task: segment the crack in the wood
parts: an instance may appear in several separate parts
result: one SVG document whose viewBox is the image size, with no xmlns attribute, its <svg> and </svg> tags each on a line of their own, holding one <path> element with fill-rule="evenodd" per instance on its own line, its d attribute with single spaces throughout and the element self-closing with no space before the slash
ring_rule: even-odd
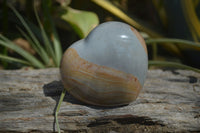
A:
<svg viewBox="0 0 200 133">
<path fill-rule="evenodd" d="M 89 112 L 82 110 L 78 110 L 80 111 L 71 111 L 60 113 L 59 116 L 77 116 L 75 117 L 79 116 L 83 116 L 87 114 Z"/>
<path fill-rule="evenodd" d="M 186 76 L 189 78 L 185 79 L 180 79 L 178 78 L 174 79 L 176 78 L 164 79 L 171 82 L 187 82 L 193 84 L 193 83 L 197 83 L 198 80 L 199 79 L 193 76 Z"/>
<path fill-rule="evenodd" d="M 196 77 L 192 76 L 187 76 L 189 79 L 189 83 L 197 83 L 198 79 Z"/>
<path fill-rule="evenodd" d="M 165 126 L 162 122 L 156 121 L 154 121 L 150 118 L 143 116 L 145 117 L 141 116 L 127 115 L 122 115 L 124 116 L 111 116 L 99 118 L 95 120 L 95 121 L 88 124 L 87 127 L 95 127 L 108 124 L 112 122 L 112 121 L 116 122 L 121 125 L 136 124 L 149 126 L 154 125 Z"/>
</svg>

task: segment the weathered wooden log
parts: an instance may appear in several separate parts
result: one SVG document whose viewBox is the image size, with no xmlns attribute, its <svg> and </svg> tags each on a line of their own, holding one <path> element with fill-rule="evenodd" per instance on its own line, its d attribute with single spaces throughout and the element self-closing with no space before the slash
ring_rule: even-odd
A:
<svg viewBox="0 0 200 133">
<path fill-rule="evenodd" d="M 200 74 L 191 71 L 179 70 L 170 71 L 156 70 L 149 70 L 145 85 L 137 100 L 126 106 L 114 107 L 111 108 L 86 105 L 78 101 L 68 94 L 65 97 L 60 110 L 58 119 L 59 121 L 61 130 L 67 132 L 78 132 L 101 133 L 99 132 L 107 133 L 149 132 L 200 132 Z M 9 70 L 0 70 L 0 132 L 53 132 L 57 130 L 55 126 L 54 112 L 63 88 L 60 78 L 59 70 L 56 67 L 51 69 L 31 70 L 17 70 L 13 71 Z"/>
</svg>

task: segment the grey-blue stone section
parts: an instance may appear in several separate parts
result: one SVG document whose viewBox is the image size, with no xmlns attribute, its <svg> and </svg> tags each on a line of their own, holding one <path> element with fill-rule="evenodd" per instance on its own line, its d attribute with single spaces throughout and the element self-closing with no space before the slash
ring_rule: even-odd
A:
<svg viewBox="0 0 200 133">
<path fill-rule="evenodd" d="M 90 33 L 86 38 L 81 40 L 74 43 L 71 47 L 72 48 L 76 49 L 80 57 L 88 61 L 96 64 L 99 65 L 108 67 L 128 73 L 129 73 L 137 77 L 142 86 L 143 86 L 145 80 L 148 67 L 148 59 L 147 54 L 145 50 L 136 36 L 129 25 L 121 22 L 110 21 L 112 22 L 107 22 L 103 23 L 98 26 L 93 30 Z"/>
</svg>

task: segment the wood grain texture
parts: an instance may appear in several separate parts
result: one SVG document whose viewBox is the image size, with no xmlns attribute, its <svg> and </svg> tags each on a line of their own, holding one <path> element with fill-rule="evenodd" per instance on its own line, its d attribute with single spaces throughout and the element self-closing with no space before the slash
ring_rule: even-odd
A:
<svg viewBox="0 0 200 133">
<path fill-rule="evenodd" d="M 81 103 L 68 94 L 66 95 L 59 114 L 59 121 L 61 130 L 68 132 L 79 132 L 98 133 L 103 132 L 104 133 L 134 132 L 200 132 L 200 74 L 191 71 L 177 70 L 173 71 L 149 70 L 147 78 L 144 87 L 137 100 L 126 106 L 112 108 L 108 108 L 86 105 Z M 0 133 L 11 132 L 54 132 L 54 111 L 63 87 L 60 80 L 59 69 L 53 69 L 29 70 L 6 71 L 0 70 Z"/>
</svg>

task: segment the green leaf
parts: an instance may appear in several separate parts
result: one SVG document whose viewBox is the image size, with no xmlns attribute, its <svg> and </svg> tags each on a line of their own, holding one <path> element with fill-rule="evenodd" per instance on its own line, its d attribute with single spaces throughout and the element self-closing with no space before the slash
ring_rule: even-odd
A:
<svg viewBox="0 0 200 133">
<path fill-rule="evenodd" d="M 33 49 L 34 47 L 37 52 L 39 56 L 40 55 L 41 58 L 45 63 L 47 66 L 49 63 L 49 58 L 46 52 L 39 42 L 35 35 L 34 34 L 31 30 L 30 28 L 23 18 L 17 11 L 15 8 L 10 5 L 9 6 L 13 11 L 21 22 L 26 30 L 30 37 L 33 41 L 34 43 L 31 44 L 36 46 L 33 46 Z"/>
<path fill-rule="evenodd" d="M 50 35 L 52 39 L 54 52 L 55 54 L 55 60 L 54 62 L 56 67 L 57 65 L 57 68 L 60 64 L 60 63 L 62 56 L 62 50 L 60 41 L 57 33 L 56 28 L 50 13 L 52 6 L 52 1 L 50 0 L 43 0 L 42 2 L 42 6 L 44 10 L 44 20 L 47 20 L 43 22 L 45 23 L 44 24 L 46 27 L 46 31 L 48 27 L 49 30 L 50 28 Z"/>
<path fill-rule="evenodd" d="M 22 35 L 22 36 L 26 37 L 25 38 L 29 43 L 32 47 L 37 53 L 41 51 L 38 51 L 37 47 L 35 46 L 33 41 L 32 40 L 21 28 L 17 27 L 20 32 Z"/>
<path fill-rule="evenodd" d="M 147 26 L 143 25 L 138 21 L 137 20 L 132 18 L 125 13 L 121 10 L 112 4 L 110 1 L 106 0 L 91 0 L 91 1 L 108 11 L 114 15 L 118 17 L 127 23 L 137 28 L 138 29 L 143 31 L 154 37 L 160 37 L 162 36 L 161 33 L 157 32 L 155 29 L 154 27 L 154 29 L 150 28 Z"/>
<path fill-rule="evenodd" d="M 200 73 L 200 69 L 199 69 L 185 65 L 178 63 L 174 62 L 162 61 L 155 61 L 149 60 L 148 62 L 149 66 L 153 66 L 168 67 L 172 67 L 182 69 L 186 69 L 194 71 Z"/>
<path fill-rule="evenodd" d="M 0 35 L 0 45 L 4 46 L 13 50 L 17 53 L 23 57 L 28 61 L 30 62 L 32 66 L 39 68 L 44 68 L 44 65 L 42 63 L 29 53 L 25 51 L 25 50 L 20 47 L 16 45 L 11 41 L 2 35 Z"/>
<path fill-rule="evenodd" d="M 60 63 L 62 56 L 62 50 L 60 41 L 57 33 L 55 29 L 54 27 L 52 34 L 53 43 L 54 47 L 55 51 L 54 49 L 56 58 L 56 63 L 55 63 L 57 67 L 61 64 Z"/>
<path fill-rule="evenodd" d="M 7 61 L 17 62 L 23 64 L 28 65 L 32 65 L 30 63 L 24 60 L 19 59 L 11 57 L 4 55 L 0 54 L 0 58 Z"/>
<path fill-rule="evenodd" d="M 79 36 L 81 38 L 85 38 L 93 28 L 94 28 L 99 24 L 99 20 L 96 14 L 92 12 L 84 11 L 73 9 L 69 7 L 63 7 L 63 9 L 60 13 L 60 17 L 64 20 L 68 22 Z"/>
<path fill-rule="evenodd" d="M 200 39 L 200 24 L 199 17 L 197 11 L 198 10 L 199 10 L 198 6 L 195 10 L 195 2 L 196 2 L 199 0 L 195 1 L 181 0 L 181 6 L 182 6 L 185 19 L 186 22 L 188 26 L 192 36 L 195 41 L 199 41 Z M 198 2 L 197 4 L 199 5 Z"/>
<path fill-rule="evenodd" d="M 53 59 L 55 65 L 56 63 L 55 54 L 53 50 L 52 45 L 45 31 L 43 26 L 40 21 L 38 14 L 35 7 L 34 8 L 34 13 L 35 11 L 36 18 L 40 27 L 42 36 L 43 38 L 43 40 L 45 47 L 46 50 L 48 55 Z"/>
<path fill-rule="evenodd" d="M 181 44 L 194 48 L 198 48 L 199 50 L 200 46 L 200 43 L 195 42 L 182 39 L 178 39 L 168 38 L 161 38 L 157 39 L 151 39 L 145 40 L 145 41 L 147 45 L 150 44 L 156 44 L 154 43 L 159 44 L 166 43 L 168 45 L 172 45 L 170 44 L 177 43 Z"/>
</svg>

